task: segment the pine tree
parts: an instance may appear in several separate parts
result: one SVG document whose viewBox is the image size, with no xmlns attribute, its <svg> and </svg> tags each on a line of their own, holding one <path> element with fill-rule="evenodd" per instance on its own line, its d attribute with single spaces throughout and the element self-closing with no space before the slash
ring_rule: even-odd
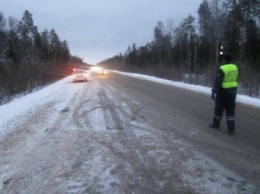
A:
<svg viewBox="0 0 260 194">
<path fill-rule="evenodd" d="M 25 10 L 22 19 L 18 24 L 18 26 L 17 30 L 20 38 L 23 44 L 23 61 L 26 62 L 32 63 L 34 48 L 33 49 L 34 43 L 34 39 L 37 32 L 37 28 L 35 25 L 34 27 L 32 15 L 29 11 Z"/>
<path fill-rule="evenodd" d="M 8 47 L 7 40 L 6 25 L 6 21 L 3 14 L 1 12 L 0 15 L 0 68 L 7 64 L 8 62 L 7 53 Z"/>
</svg>

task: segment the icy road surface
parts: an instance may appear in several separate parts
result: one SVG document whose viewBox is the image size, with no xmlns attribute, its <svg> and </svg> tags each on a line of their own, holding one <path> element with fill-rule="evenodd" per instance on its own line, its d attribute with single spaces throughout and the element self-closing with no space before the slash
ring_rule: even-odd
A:
<svg viewBox="0 0 260 194">
<path fill-rule="evenodd" d="M 66 78 L 39 91 L 15 101 L 17 109 L 10 115 L 4 113 L 4 108 L 8 109 L 8 105 L 1 109 L 1 115 L 6 121 L 0 125 L 5 130 L 0 138 L 0 193 L 14 194 L 77 193 L 131 194 L 174 193 L 230 194 L 243 193 L 241 189 L 249 188 L 259 188 L 259 180 L 254 180 L 254 175 L 259 178 L 259 150 L 254 149 L 254 146 L 241 144 L 241 148 L 236 149 L 237 144 L 232 137 L 223 132 L 213 131 L 207 128 L 207 123 L 198 123 L 176 107 L 175 113 L 168 114 L 167 110 L 155 105 L 157 100 L 131 89 L 130 93 L 126 93 L 119 87 L 122 76 L 113 79 L 112 75 L 94 77 L 87 82 L 72 83 L 70 79 Z M 227 160 L 229 151 L 234 156 Z M 14 112 L 18 110 L 22 110 L 17 115 Z M 210 119 L 212 112 L 208 112 Z M 228 168 L 234 164 L 234 168 Z"/>
</svg>

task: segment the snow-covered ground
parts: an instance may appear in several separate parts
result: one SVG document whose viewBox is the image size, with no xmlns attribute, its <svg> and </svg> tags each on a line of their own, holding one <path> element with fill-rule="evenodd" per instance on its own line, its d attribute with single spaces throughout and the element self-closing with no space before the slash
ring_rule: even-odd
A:
<svg viewBox="0 0 260 194">
<path fill-rule="evenodd" d="M 228 135 L 221 136 L 222 140 L 212 131 L 203 130 L 198 122 L 191 128 L 189 119 L 181 119 L 182 115 L 177 114 L 168 118 L 156 109 L 143 104 L 136 98 L 125 94 L 103 77 L 96 78 L 89 73 L 89 83 L 72 83 L 69 76 L 40 90 L 14 100 L 0 107 L 0 193 L 154 193 L 171 193 L 175 191 L 179 193 L 212 193 L 216 194 L 229 193 L 237 193 L 237 189 L 244 188 L 255 188 L 247 178 L 239 175 L 237 169 L 233 171 L 213 157 L 209 156 L 202 151 L 207 144 L 207 151 L 215 151 L 223 156 L 228 150 L 237 151 L 235 141 L 231 143 Z M 203 87 L 165 80 L 149 76 L 120 72 L 115 72 L 125 75 L 167 84 L 200 92 L 210 95 L 210 88 Z M 253 168 L 255 159 L 250 152 L 252 160 L 248 157 L 246 149 L 252 150 L 250 145 L 244 145 L 241 152 L 234 152 L 232 160 L 243 159 L 242 167 L 238 165 L 238 171 L 246 165 Z M 260 107 L 260 100 L 238 95 L 238 101 L 253 106 Z M 200 139 L 202 132 L 204 138 Z"/>
<path fill-rule="evenodd" d="M 33 110 L 45 103 L 49 101 L 60 101 L 61 95 L 64 99 L 70 99 L 69 95 L 70 96 L 74 94 L 78 88 L 76 87 L 71 88 L 68 90 L 64 90 L 63 86 L 68 82 L 69 76 L 59 81 L 40 90 L 19 98 L 15 99 L 11 102 L 0 106 L 0 136 L 8 132 L 11 128 L 10 126 L 18 119 L 22 117 L 24 113 L 30 110 Z M 211 88 L 196 85 L 186 84 L 185 83 L 172 81 L 145 75 L 137 74 L 133 73 L 129 73 L 114 71 L 114 72 L 129 76 L 161 83 L 167 84 L 199 92 L 205 93 L 210 95 Z M 253 98 L 243 95 L 237 95 L 237 102 L 246 104 L 257 107 L 260 107 L 260 99 Z M 93 90 L 95 88 L 89 88 L 89 90 Z M 98 117 L 96 120 L 100 120 Z M 63 103 L 66 104 L 66 102 Z"/>
</svg>

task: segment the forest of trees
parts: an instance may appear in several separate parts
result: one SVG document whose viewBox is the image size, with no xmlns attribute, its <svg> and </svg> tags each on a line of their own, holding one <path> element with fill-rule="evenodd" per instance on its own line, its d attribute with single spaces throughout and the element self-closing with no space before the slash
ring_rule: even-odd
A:
<svg viewBox="0 0 260 194">
<path fill-rule="evenodd" d="M 168 79 L 207 86 L 211 86 L 217 69 L 221 63 L 220 58 L 220 51 L 227 52 L 234 56 L 234 62 L 239 66 L 239 93 L 254 97 L 260 98 L 260 0 L 203 0 L 197 10 L 198 14 L 196 18 L 190 14 L 180 22 L 179 26 L 174 26 L 173 21 L 169 20 L 166 25 L 160 21 L 156 24 L 153 33 L 155 38 L 145 45 L 137 47 L 135 43 L 129 46 L 125 52 L 98 63 L 111 69 L 133 72 L 151 75 Z M 66 40 L 61 40 L 54 29 L 39 32 L 37 26 L 34 25 L 32 14 L 26 9 L 20 21 L 13 17 L 6 18 L 0 11 L 0 104 L 8 102 L 17 94 L 30 92 L 34 89 L 45 85 L 70 74 L 71 70 L 70 64 L 83 64 L 82 59 L 76 56 L 71 56 L 68 44 Z"/>
<path fill-rule="evenodd" d="M 25 10 L 21 20 L 11 17 L 10 16 L 7 20 L 1 12 L 0 14 L 0 104 L 7 102 L 12 99 L 16 95 L 22 93 L 27 93 L 38 87 L 40 87 L 68 75 L 70 69 L 68 64 L 74 63 L 81 64 L 84 62 L 79 57 L 71 55 L 66 40 L 61 41 L 54 29 L 49 30 L 45 29 L 43 32 L 39 32 L 33 21 L 32 15 L 29 11 Z"/>
<path fill-rule="evenodd" d="M 176 27 L 173 26 L 173 22 L 169 20 L 166 26 L 162 22 L 158 22 L 154 29 L 154 40 L 143 46 L 137 47 L 135 43 L 128 47 L 127 51 L 103 61 L 99 64 L 107 67 L 107 68 L 140 73 L 152 75 L 168 79 L 203 85 L 207 86 L 211 86 L 217 69 L 221 63 L 220 56 L 221 51 L 229 53 L 234 56 L 234 62 L 238 65 L 240 73 L 239 80 L 240 85 L 239 89 L 239 93 L 255 97 L 260 97 L 260 0 L 203 0 L 198 9 L 198 22 L 193 15 L 189 15 Z"/>
</svg>

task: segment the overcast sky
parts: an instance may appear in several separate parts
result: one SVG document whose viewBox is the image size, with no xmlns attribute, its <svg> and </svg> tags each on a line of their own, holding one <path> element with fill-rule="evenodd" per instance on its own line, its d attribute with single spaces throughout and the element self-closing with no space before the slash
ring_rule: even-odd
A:
<svg viewBox="0 0 260 194">
<path fill-rule="evenodd" d="M 11 16 L 21 20 L 24 11 L 27 10 L 33 15 L 34 25 L 38 27 L 38 31 L 41 32 L 45 29 L 51 30 L 53 28 L 61 39 L 67 41 L 69 45 L 71 54 L 76 55 L 84 59 L 86 63 L 94 64 L 103 60 L 114 56 L 120 53 L 124 54 L 128 46 L 134 43 L 139 47 L 145 45 L 153 40 L 153 31 L 159 20 L 162 21 L 166 27 L 169 20 L 173 20 L 173 26 L 177 27 L 181 21 L 191 15 L 197 18 L 197 11 L 202 0 L 0 0 L 0 10 L 6 19 Z"/>
</svg>

